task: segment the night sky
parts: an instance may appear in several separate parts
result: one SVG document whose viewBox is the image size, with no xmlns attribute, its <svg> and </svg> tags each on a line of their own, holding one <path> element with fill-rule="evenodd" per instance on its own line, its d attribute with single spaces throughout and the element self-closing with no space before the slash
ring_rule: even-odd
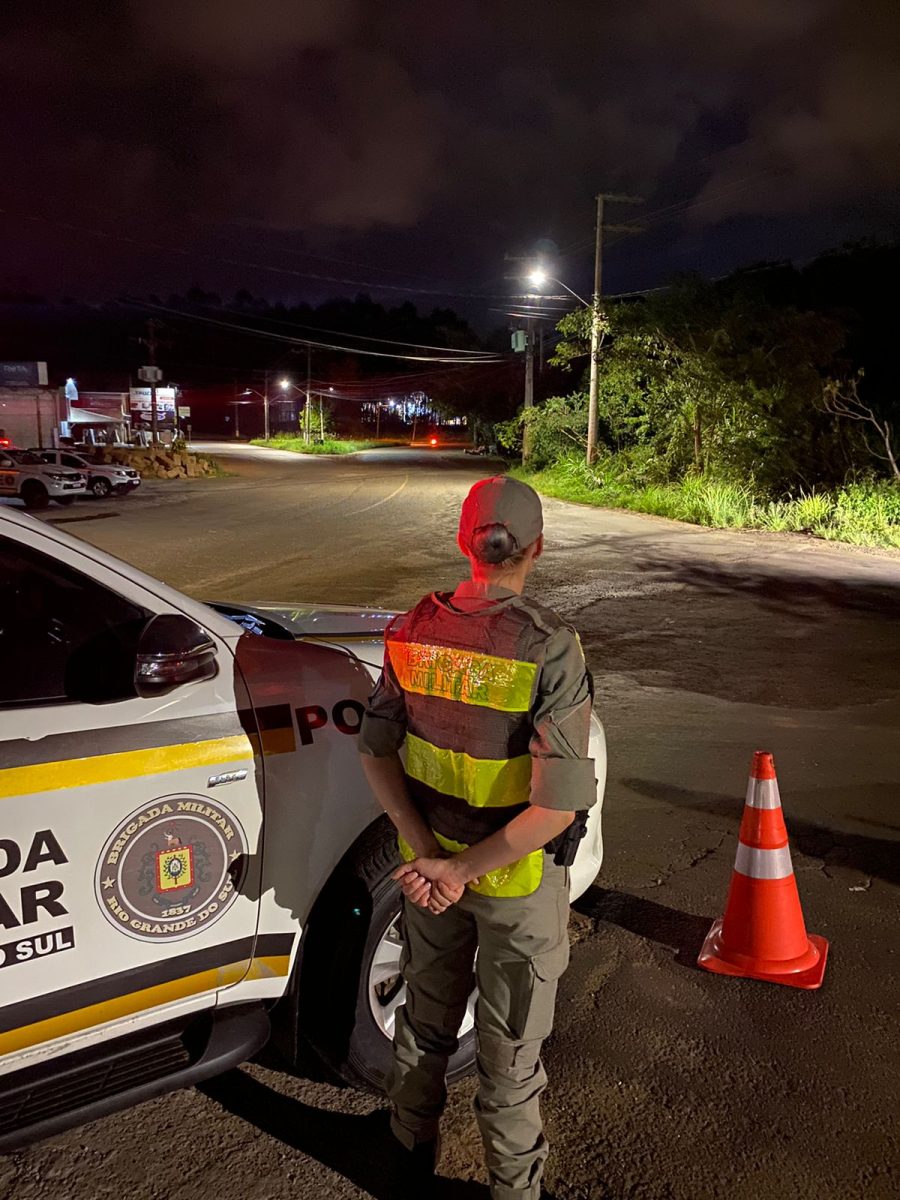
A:
<svg viewBox="0 0 900 1200">
<path fill-rule="evenodd" d="M 892 0 L 453 0 L 69 0 L 63 4 L 7 5 L 0 58 L 3 97 L 0 285 L 93 300 L 126 293 L 165 295 L 197 283 L 230 296 L 239 286 L 286 301 L 368 291 L 381 301 L 453 306 L 485 318 L 516 285 L 506 255 L 524 255 L 544 238 L 559 246 L 558 274 L 577 288 L 590 288 L 593 194 L 600 189 L 640 195 L 645 203 L 611 210 L 610 220 L 639 224 L 641 232 L 610 234 L 605 288 L 621 292 L 653 286 L 676 271 L 697 270 L 711 277 L 759 259 L 804 259 L 853 237 L 896 237 L 900 204 L 900 6 Z"/>
</svg>

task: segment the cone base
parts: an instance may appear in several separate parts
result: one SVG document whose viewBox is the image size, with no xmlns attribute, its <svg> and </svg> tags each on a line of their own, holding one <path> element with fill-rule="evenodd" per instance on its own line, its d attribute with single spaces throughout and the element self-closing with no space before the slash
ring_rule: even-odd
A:
<svg viewBox="0 0 900 1200">
<path fill-rule="evenodd" d="M 825 939 L 817 935 L 809 935 L 807 953 L 796 959 L 780 962 L 771 960 L 755 959 L 742 955 L 730 953 L 721 946 L 721 934 L 723 922 L 721 918 L 714 922 L 705 940 L 697 961 L 698 966 L 715 973 L 737 977 L 751 978 L 810 990 L 819 988 L 823 982 L 829 944 Z"/>
</svg>

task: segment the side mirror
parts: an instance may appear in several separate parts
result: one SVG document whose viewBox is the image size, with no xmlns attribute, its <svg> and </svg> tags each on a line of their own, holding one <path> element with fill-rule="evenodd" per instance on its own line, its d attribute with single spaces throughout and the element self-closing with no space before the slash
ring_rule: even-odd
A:
<svg viewBox="0 0 900 1200">
<path fill-rule="evenodd" d="M 182 684 L 212 678 L 217 674 L 216 647 L 209 634 L 196 622 L 181 614 L 159 614 L 149 620 L 143 630 L 138 644 L 134 680 L 136 693 L 144 699 L 163 695 Z"/>
</svg>

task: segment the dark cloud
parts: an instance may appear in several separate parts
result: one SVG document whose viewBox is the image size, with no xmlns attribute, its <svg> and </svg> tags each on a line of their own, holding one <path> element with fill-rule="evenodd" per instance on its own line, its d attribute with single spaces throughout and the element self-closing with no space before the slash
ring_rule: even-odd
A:
<svg viewBox="0 0 900 1200">
<path fill-rule="evenodd" d="M 179 56 L 188 62 L 206 63 L 216 75 L 223 76 L 234 70 L 273 71 L 285 66 L 298 48 L 336 46 L 356 32 L 360 14 L 360 0 L 253 0 L 252 5 L 243 0 L 130 0 L 130 8 L 137 23 L 156 47 Z"/>
<path fill-rule="evenodd" d="M 272 255 L 311 248 L 476 284 L 504 254 L 545 235 L 575 248 L 590 234 L 590 196 L 599 186 L 643 194 L 645 233 L 622 250 L 621 284 L 643 285 L 693 252 L 705 268 L 811 247 L 836 233 L 883 232 L 900 184 L 900 21 L 894 0 L 608 0 L 458 0 L 452 5 L 413 0 L 84 0 L 22 14 L 0 46 L 0 96 L 14 119 L 0 124 L 0 151 L 8 165 L 0 200 L 20 238 L 9 253 L 8 269 L 45 277 L 49 267 L 73 289 L 81 277 L 96 285 L 139 287 L 142 272 L 181 286 L 186 275 L 210 278 L 201 265 L 226 238 L 234 258 L 253 259 L 253 238 Z M 150 243 L 196 251 L 197 265 L 150 253 Z M 97 231 L 85 239 L 62 233 L 60 222 Z M 221 279 L 239 275 L 211 265 Z M 43 242 L 36 220 L 48 220 Z"/>
</svg>

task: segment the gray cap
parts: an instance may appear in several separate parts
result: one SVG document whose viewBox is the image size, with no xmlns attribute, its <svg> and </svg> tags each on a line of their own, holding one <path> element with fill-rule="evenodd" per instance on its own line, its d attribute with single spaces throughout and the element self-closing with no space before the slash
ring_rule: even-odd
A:
<svg viewBox="0 0 900 1200">
<path fill-rule="evenodd" d="M 462 505 L 459 527 L 460 542 L 468 551 L 474 533 L 478 528 L 498 524 L 503 525 L 515 540 L 520 551 L 538 539 L 543 530 L 543 518 L 540 498 L 530 486 L 507 476 L 497 476 L 479 481 L 470 490 Z"/>
</svg>

